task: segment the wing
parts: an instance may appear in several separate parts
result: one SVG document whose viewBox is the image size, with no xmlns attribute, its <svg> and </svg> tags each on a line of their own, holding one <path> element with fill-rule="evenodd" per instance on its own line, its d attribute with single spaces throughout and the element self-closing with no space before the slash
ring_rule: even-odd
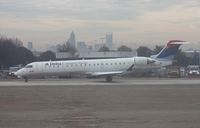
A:
<svg viewBox="0 0 200 128">
<path fill-rule="evenodd" d="M 115 71 L 111 72 L 93 72 L 87 73 L 88 75 L 95 76 L 102 76 L 111 75 L 115 75 L 124 73 L 124 71 Z"/>
<path fill-rule="evenodd" d="M 132 71 L 132 70 L 134 66 L 134 64 L 132 64 L 127 70 L 123 71 L 117 71 L 103 72 L 90 72 L 86 73 L 87 75 L 96 76 L 104 76 L 113 75 L 124 74 L 128 72 Z"/>
</svg>

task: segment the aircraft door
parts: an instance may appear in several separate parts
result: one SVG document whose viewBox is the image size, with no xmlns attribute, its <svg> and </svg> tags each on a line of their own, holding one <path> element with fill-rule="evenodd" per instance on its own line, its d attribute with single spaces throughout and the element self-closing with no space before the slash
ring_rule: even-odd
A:
<svg viewBox="0 0 200 128">
<path fill-rule="evenodd" d="M 38 73 L 42 73 L 43 71 L 43 67 L 44 69 L 43 65 L 45 64 L 41 63 L 38 63 L 37 66 Z"/>
</svg>

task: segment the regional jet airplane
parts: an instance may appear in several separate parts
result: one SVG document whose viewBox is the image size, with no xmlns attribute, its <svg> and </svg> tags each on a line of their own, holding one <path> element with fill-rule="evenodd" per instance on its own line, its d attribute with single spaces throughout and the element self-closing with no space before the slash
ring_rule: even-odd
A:
<svg viewBox="0 0 200 128">
<path fill-rule="evenodd" d="M 126 74 L 132 72 L 136 69 L 156 69 L 167 66 L 172 64 L 172 61 L 180 46 L 181 45 L 186 43 L 185 41 L 177 40 L 172 40 L 167 43 L 167 45 L 156 55 L 154 55 L 150 57 L 137 57 L 125 58 L 105 59 L 77 60 L 55 61 L 34 62 L 26 65 L 26 66 L 18 71 L 14 74 L 21 78 L 25 78 L 26 83 L 27 82 L 29 77 L 36 76 L 60 76 L 65 75 L 68 73 L 73 73 L 84 74 L 92 76 L 105 76 L 107 82 L 111 82 L 112 80 L 112 76 L 120 74 Z"/>
</svg>

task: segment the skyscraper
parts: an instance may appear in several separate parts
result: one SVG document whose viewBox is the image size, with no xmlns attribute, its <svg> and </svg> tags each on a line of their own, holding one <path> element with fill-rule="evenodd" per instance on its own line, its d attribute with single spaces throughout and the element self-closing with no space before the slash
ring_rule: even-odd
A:
<svg viewBox="0 0 200 128">
<path fill-rule="evenodd" d="M 70 37 L 67 42 L 68 45 L 73 48 L 76 48 L 76 41 L 74 32 L 72 30 L 72 34 L 71 32 Z"/>
<path fill-rule="evenodd" d="M 106 33 L 106 45 L 111 51 L 113 48 L 113 38 L 112 33 Z"/>
</svg>

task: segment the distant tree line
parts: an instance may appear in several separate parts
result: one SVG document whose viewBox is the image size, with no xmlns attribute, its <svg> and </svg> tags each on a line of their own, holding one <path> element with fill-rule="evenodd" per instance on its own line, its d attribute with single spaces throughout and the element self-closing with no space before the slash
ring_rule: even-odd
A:
<svg viewBox="0 0 200 128">
<path fill-rule="evenodd" d="M 17 39 L 13 40 L 14 39 L 9 39 L 5 37 L 0 37 L 0 64 L 1 68 L 7 68 L 11 66 L 22 64 L 24 65 L 28 63 L 36 60 L 36 57 L 33 56 L 32 52 L 25 48 L 21 45 L 21 41 Z"/>
<path fill-rule="evenodd" d="M 56 60 L 56 57 L 54 52 L 50 51 L 46 51 L 42 53 L 41 53 L 39 57 L 36 59 L 39 61 L 49 61 L 52 60 L 50 61 Z"/>
<path fill-rule="evenodd" d="M 100 47 L 98 51 L 99 52 L 109 52 L 110 50 L 107 46 L 103 45 L 105 46 Z"/>
<path fill-rule="evenodd" d="M 123 45 L 119 47 L 118 47 L 117 51 L 127 51 L 131 52 L 132 50 L 132 49 L 124 45 Z"/>
<path fill-rule="evenodd" d="M 119 47 L 118 46 L 117 51 L 124 52 L 128 51 L 129 52 L 133 50 L 127 46 L 123 45 Z M 99 48 L 98 52 L 109 52 L 110 50 L 107 46 L 103 45 L 103 46 Z"/>
<path fill-rule="evenodd" d="M 2 68 L 6 69 L 11 66 L 24 65 L 25 65 L 34 61 L 47 60 L 54 60 L 55 58 L 55 54 L 53 52 L 49 51 L 42 53 L 39 57 L 35 57 L 31 51 L 24 47 L 23 47 L 22 43 L 23 44 L 20 40 L 16 38 L 17 39 L 12 39 L 4 37 L 0 37 L 0 66 L 1 70 Z"/>
</svg>

